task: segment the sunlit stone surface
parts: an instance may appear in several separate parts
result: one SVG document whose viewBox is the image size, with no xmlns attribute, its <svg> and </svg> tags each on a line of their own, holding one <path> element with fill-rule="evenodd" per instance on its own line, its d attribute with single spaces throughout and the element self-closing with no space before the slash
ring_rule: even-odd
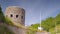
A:
<svg viewBox="0 0 60 34">
<path fill-rule="evenodd" d="M 5 13 L 5 17 L 9 17 L 13 23 L 19 25 L 17 24 L 22 24 L 20 25 L 25 26 L 25 10 L 22 8 L 15 6 L 8 6 L 6 9 Z M 14 26 L 7 26 L 8 28 L 12 30 L 15 34 L 26 34 L 25 30 L 21 28 L 18 28 Z"/>
</svg>

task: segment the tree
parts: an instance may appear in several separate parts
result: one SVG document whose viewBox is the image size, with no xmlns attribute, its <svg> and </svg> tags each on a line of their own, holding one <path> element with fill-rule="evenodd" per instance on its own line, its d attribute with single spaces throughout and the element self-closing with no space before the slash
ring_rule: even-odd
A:
<svg viewBox="0 0 60 34">
<path fill-rule="evenodd" d="M 0 23 L 5 21 L 5 18 L 3 13 L 2 10 L 1 5 L 0 8 Z"/>
<path fill-rule="evenodd" d="M 42 20 L 41 25 L 42 28 L 44 29 L 45 31 L 51 32 L 52 34 L 54 33 L 54 34 L 56 34 L 55 27 L 59 28 L 57 29 L 57 32 L 60 32 L 60 14 L 58 14 L 56 17 L 48 17 L 47 19 L 44 20 Z M 29 27 L 33 29 L 37 29 L 39 25 L 40 26 L 40 24 L 34 24 Z M 59 27 L 58 26 L 59 26 Z"/>
<path fill-rule="evenodd" d="M 12 31 L 5 26 L 7 21 L 7 19 L 5 19 L 5 17 L 2 11 L 1 5 L 0 7 L 0 34 L 14 34 Z M 9 20 L 8 19 L 8 21 L 9 21 Z"/>
<path fill-rule="evenodd" d="M 56 22 L 56 26 L 58 24 L 60 24 L 60 14 L 58 14 L 55 18 Z"/>
</svg>

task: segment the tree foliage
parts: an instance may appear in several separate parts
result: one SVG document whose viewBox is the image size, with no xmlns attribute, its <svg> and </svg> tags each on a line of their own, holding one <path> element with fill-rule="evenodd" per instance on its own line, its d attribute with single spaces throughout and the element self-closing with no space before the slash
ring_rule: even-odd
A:
<svg viewBox="0 0 60 34">
<path fill-rule="evenodd" d="M 49 32 L 50 29 L 54 29 L 56 26 L 60 24 L 60 14 L 59 14 L 55 17 L 49 17 L 44 20 L 42 20 L 41 25 L 43 27 L 44 30 Z M 40 26 L 40 24 L 32 24 L 34 25 L 30 26 L 31 28 L 35 29 L 39 28 L 37 27 Z"/>
<path fill-rule="evenodd" d="M 55 17 L 50 17 L 45 20 L 42 21 L 42 26 L 45 30 L 49 31 L 49 29 L 56 27 L 59 23 L 60 25 L 60 14 L 59 14 Z"/>
<path fill-rule="evenodd" d="M 44 29 L 45 30 L 49 31 L 50 28 L 55 27 L 55 19 L 51 17 L 47 18 L 46 20 L 42 21 L 42 26 Z"/>
<path fill-rule="evenodd" d="M 9 25 L 10 21 L 6 19 L 2 11 L 1 5 L 0 7 L 0 34 L 14 34 L 11 30 L 6 27 L 6 26 L 4 25 L 8 23 Z"/>
<path fill-rule="evenodd" d="M 0 7 L 0 22 L 4 22 L 5 21 L 4 14 L 3 14 L 1 6 Z"/>
</svg>

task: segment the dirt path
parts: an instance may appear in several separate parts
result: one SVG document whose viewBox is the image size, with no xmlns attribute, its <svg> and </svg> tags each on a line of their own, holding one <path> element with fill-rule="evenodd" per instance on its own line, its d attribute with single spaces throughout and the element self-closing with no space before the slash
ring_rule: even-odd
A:
<svg viewBox="0 0 60 34">
<path fill-rule="evenodd" d="M 48 32 L 38 32 L 35 34 L 51 34 Z"/>
</svg>

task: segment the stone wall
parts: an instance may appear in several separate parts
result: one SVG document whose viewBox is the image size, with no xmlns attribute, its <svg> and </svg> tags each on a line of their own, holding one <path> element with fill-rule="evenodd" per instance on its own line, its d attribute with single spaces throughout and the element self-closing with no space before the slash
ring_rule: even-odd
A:
<svg viewBox="0 0 60 34">
<path fill-rule="evenodd" d="M 7 26 L 8 28 L 9 29 L 16 34 L 26 34 L 26 30 L 25 29 L 16 27 L 17 26 L 11 26 L 9 25 Z"/>
<path fill-rule="evenodd" d="M 16 23 L 23 25 L 21 26 L 25 26 L 25 10 L 22 8 L 15 6 L 9 6 L 8 8 L 7 6 L 5 13 L 5 17 L 9 17 L 14 24 L 18 24 Z M 16 34 L 26 34 L 26 33 L 25 29 L 20 28 L 13 26 L 7 26 L 8 28 Z"/>
<path fill-rule="evenodd" d="M 22 25 L 25 25 L 25 10 L 22 8 L 15 6 L 10 6 L 8 7 L 7 7 L 5 12 L 5 16 L 10 18 L 11 19 L 13 23 L 18 23 Z"/>
</svg>

